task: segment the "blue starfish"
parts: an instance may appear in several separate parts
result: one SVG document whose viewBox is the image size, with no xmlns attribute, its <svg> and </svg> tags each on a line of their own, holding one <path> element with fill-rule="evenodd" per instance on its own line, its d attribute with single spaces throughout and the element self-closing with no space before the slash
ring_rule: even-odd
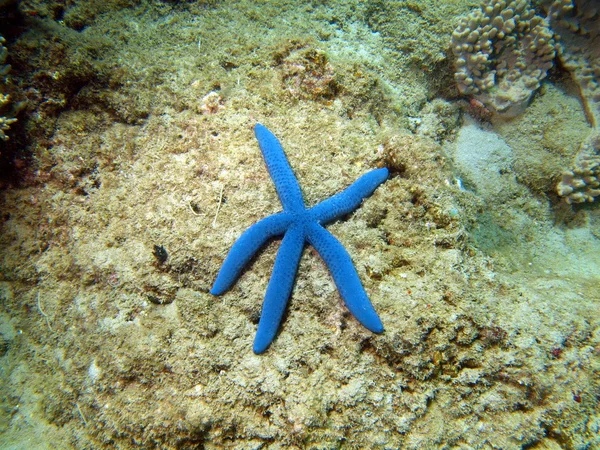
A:
<svg viewBox="0 0 600 450">
<path fill-rule="evenodd" d="M 306 209 L 299 184 L 285 156 L 282 146 L 274 134 L 261 124 L 256 124 L 254 131 L 271 177 L 283 207 L 283 211 L 264 218 L 246 230 L 233 245 L 220 270 L 210 292 L 214 295 L 221 295 L 234 284 L 244 267 L 256 252 L 272 237 L 285 234 L 276 257 L 273 272 L 267 288 L 253 348 L 256 354 L 264 352 L 274 339 L 291 292 L 304 245 L 307 241 L 315 248 L 327 265 L 338 289 L 347 307 L 363 326 L 375 333 L 383 333 L 383 326 L 362 285 L 349 255 L 340 242 L 321 225 L 346 215 L 359 207 L 363 199 L 371 195 L 388 177 L 388 168 L 373 170 L 362 176 L 346 189 L 311 208 Z"/>
</svg>

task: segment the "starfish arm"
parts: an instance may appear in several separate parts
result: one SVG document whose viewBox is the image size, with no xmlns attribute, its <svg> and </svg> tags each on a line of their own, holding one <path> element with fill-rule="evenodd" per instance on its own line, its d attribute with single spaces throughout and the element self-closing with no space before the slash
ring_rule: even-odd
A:
<svg viewBox="0 0 600 450">
<path fill-rule="evenodd" d="M 289 164 L 279 141 L 274 134 L 258 122 L 254 127 L 255 135 L 257 139 L 270 175 L 273 181 L 280 200 L 285 211 L 293 212 L 297 211 L 301 211 L 305 209 L 303 198 L 299 184 Z"/>
<path fill-rule="evenodd" d="M 212 295 L 219 295 L 228 290 L 233 283 L 237 280 L 243 268 L 252 257 L 265 243 L 269 239 L 273 237 L 284 233 L 292 221 L 291 215 L 283 212 L 266 217 L 250 227 L 235 241 L 223 263 L 215 281 L 210 291 Z"/>
<path fill-rule="evenodd" d="M 319 223 L 324 224 L 343 216 L 355 210 L 365 198 L 369 196 L 375 191 L 377 187 L 387 179 L 388 175 L 388 168 L 379 168 L 371 171 L 363 175 L 348 187 L 341 192 L 316 205 L 310 210 L 311 214 Z"/>
<path fill-rule="evenodd" d="M 283 239 L 275 261 L 274 268 L 266 292 L 253 348 L 254 353 L 259 354 L 265 351 L 274 339 L 290 296 L 304 245 L 305 239 L 304 227 L 298 226 L 293 226 L 288 229 Z"/>
<path fill-rule="evenodd" d="M 379 333 L 383 332 L 384 328 L 363 287 L 349 255 L 341 243 L 329 232 L 317 223 L 313 223 L 308 227 L 307 239 L 321 256 L 327 265 L 337 287 L 347 307 L 360 323 L 372 332 Z"/>
</svg>

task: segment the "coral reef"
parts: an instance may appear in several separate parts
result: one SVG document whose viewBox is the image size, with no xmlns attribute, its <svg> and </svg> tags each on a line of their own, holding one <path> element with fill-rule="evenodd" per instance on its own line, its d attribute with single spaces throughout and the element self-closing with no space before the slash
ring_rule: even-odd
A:
<svg viewBox="0 0 600 450">
<path fill-rule="evenodd" d="M 541 86 L 538 99 L 531 104 L 517 120 L 507 120 L 495 114 L 491 117 L 491 126 L 513 150 L 512 170 L 519 182 L 526 186 L 542 198 L 556 198 L 556 188 L 560 175 L 571 166 L 580 147 L 582 139 L 589 135 L 590 130 L 576 87 L 572 82 L 568 72 L 563 72 L 553 78 L 552 82 L 548 81 Z"/>
<path fill-rule="evenodd" d="M 50 2 L 26 0 L 18 2 L 26 21 L 20 33 L 10 35 L 11 79 L 29 101 L 7 144 L 16 143 L 21 127 L 30 140 L 26 147 L 32 156 L 23 181 L 0 191 L 0 448 L 115 449 L 329 448 L 418 449 L 441 448 L 562 448 L 568 450 L 599 447 L 600 335 L 597 283 L 600 261 L 600 223 L 591 207 L 572 212 L 585 227 L 567 229 L 554 225 L 550 204 L 524 187 L 505 158 L 484 186 L 457 170 L 456 137 L 462 134 L 460 104 L 446 52 L 456 17 L 476 6 L 477 0 L 300 2 L 291 0 L 260 2 L 88 1 Z M 250 224 L 281 209 L 250 128 L 258 121 L 279 132 L 308 205 L 342 189 L 370 168 L 388 166 L 393 176 L 349 218 L 329 225 L 348 252 L 387 329 L 381 336 L 366 331 L 349 315 L 320 257 L 308 247 L 303 254 L 282 331 L 267 353 L 255 356 L 250 349 L 279 242 L 270 242 L 230 291 L 217 299 L 208 292 L 229 247 Z M 560 153 L 560 143 L 576 140 L 580 128 L 570 127 L 571 134 L 554 139 L 565 116 L 586 122 L 575 98 L 561 104 L 545 92 L 525 114 L 539 108 L 539 116 L 504 123 L 507 135 L 519 134 L 554 153 L 556 166 L 574 156 L 576 145 Z"/>
<path fill-rule="evenodd" d="M 455 62 L 456 68 L 455 79 L 462 94 L 474 96 L 487 107 L 508 116 L 516 115 L 522 112 L 546 75 L 555 56 L 554 42 L 552 34 L 543 18 L 537 16 L 527 0 L 521 0 L 509 2 L 502 0 L 489 0 L 462 20 L 452 36 L 452 49 L 456 58 Z"/>
<path fill-rule="evenodd" d="M 547 5 L 547 14 L 552 30 L 559 36 L 558 43 L 558 56 L 563 66 L 568 69 L 579 88 L 589 123 L 595 128 L 600 126 L 600 11 L 597 0 L 554 0 Z"/>
<path fill-rule="evenodd" d="M 557 192 L 568 203 L 576 203 L 591 202 L 600 195 L 600 11 L 596 0 L 555 0 L 545 2 L 545 6 L 552 29 L 560 36 L 558 56 L 563 66 L 570 71 L 573 79 L 578 86 L 588 121 L 592 128 L 589 135 L 582 143 L 571 170 L 563 173 L 562 178 L 557 187 Z"/>
<path fill-rule="evenodd" d="M 564 172 L 561 180 L 557 187 L 557 191 L 560 196 L 564 198 L 567 203 L 574 203 L 593 202 L 600 194 L 600 134 L 591 134 L 582 144 L 575 160 L 574 167 L 572 170 Z"/>
<path fill-rule="evenodd" d="M 571 170 L 565 171 L 556 189 L 558 194 L 569 203 L 591 202 L 600 194 L 599 187 L 598 125 L 600 118 L 600 13 L 594 0 L 550 0 L 541 3 L 547 18 L 537 16 L 527 0 L 509 2 L 502 0 L 489 0 L 463 20 L 453 34 L 452 44 L 456 68 L 455 78 L 461 93 L 473 96 L 470 102 L 481 106 L 477 111 L 485 111 L 489 109 L 506 117 L 521 114 L 551 67 L 556 53 L 565 68 L 569 70 L 580 91 L 587 118 L 592 128 L 590 134 L 582 143 Z"/>
</svg>

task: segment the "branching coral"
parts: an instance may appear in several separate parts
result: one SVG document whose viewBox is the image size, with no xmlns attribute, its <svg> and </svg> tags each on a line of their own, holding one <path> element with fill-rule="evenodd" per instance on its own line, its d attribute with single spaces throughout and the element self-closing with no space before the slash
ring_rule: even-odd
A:
<svg viewBox="0 0 600 450">
<path fill-rule="evenodd" d="M 563 66 L 570 71 L 580 90 L 587 117 L 592 127 L 598 127 L 600 123 L 600 10 L 597 0 L 554 0 L 547 5 L 548 18 L 553 30 L 560 38 L 558 42 L 558 56 Z"/>
<path fill-rule="evenodd" d="M 551 66 L 555 55 L 555 46 L 552 34 L 543 18 L 537 16 L 527 0 L 522 0 L 509 2 L 502 0 L 489 0 L 463 20 L 453 34 L 452 43 L 453 52 L 456 57 L 456 71 L 455 76 L 460 92 L 467 95 L 472 95 L 488 107 L 499 113 L 514 115 L 521 113 Z"/>
<path fill-rule="evenodd" d="M 579 88 L 586 115 L 592 127 L 591 133 L 583 142 L 575 159 L 573 169 L 564 173 L 556 191 L 569 203 L 591 202 L 600 195 L 600 11 L 596 0 L 555 0 L 545 2 L 548 19 L 554 31 L 560 36 L 558 51 L 559 58 L 564 67 L 568 69 Z"/>
<path fill-rule="evenodd" d="M 561 181 L 557 187 L 557 191 L 560 196 L 565 198 L 567 203 L 575 203 L 592 202 L 596 197 L 600 196 L 600 134 L 592 134 L 589 138 L 585 140 L 581 146 L 575 161 L 574 167 L 572 170 L 564 172 Z"/>
<path fill-rule="evenodd" d="M 455 76 L 460 92 L 473 97 L 495 112 L 510 116 L 521 113 L 558 55 L 563 67 L 569 70 L 580 91 L 586 115 L 592 127 L 591 133 L 583 142 L 575 159 L 573 169 L 563 173 L 562 179 L 557 187 L 557 193 L 569 203 L 591 202 L 600 195 L 600 11 L 596 0 L 546 0 L 542 2 L 546 18 L 537 16 L 527 0 L 521 0 L 508 2 L 504 0 L 486 0 L 480 7 L 463 20 L 453 34 L 452 46 L 456 59 L 456 71 Z"/>
</svg>

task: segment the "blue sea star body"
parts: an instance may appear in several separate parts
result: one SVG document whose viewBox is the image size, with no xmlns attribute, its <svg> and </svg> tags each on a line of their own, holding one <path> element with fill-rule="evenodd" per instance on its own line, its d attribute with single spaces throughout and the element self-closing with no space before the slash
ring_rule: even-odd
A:
<svg viewBox="0 0 600 450">
<path fill-rule="evenodd" d="M 232 286 L 249 260 L 270 238 L 284 234 L 283 239 L 275 260 L 274 268 L 266 292 L 253 348 L 256 355 L 264 352 L 274 339 L 291 293 L 302 252 L 306 242 L 313 246 L 324 260 L 347 307 L 363 326 L 375 333 L 382 333 L 384 328 L 363 287 L 349 255 L 343 246 L 323 225 L 347 214 L 359 207 L 363 199 L 371 195 L 388 177 L 388 168 L 375 169 L 362 176 L 346 189 L 311 208 L 306 209 L 299 184 L 287 160 L 280 142 L 264 125 L 256 124 L 254 131 L 268 169 L 283 207 L 283 211 L 260 220 L 245 231 L 232 246 L 210 291 L 214 295 L 220 295 Z"/>
</svg>

